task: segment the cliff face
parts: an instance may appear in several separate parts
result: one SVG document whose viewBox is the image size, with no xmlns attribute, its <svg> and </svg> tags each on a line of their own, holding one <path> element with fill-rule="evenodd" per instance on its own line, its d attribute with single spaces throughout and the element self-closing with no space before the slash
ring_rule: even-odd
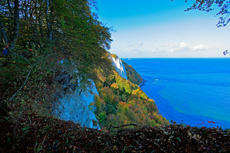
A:
<svg viewBox="0 0 230 153">
<path fill-rule="evenodd" d="M 96 66 L 94 72 L 97 76 L 97 79 L 89 80 L 91 85 L 87 85 L 87 90 L 82 91 L 79 86 L 81 78 L 78 78 L 77 83 L 71 82 L 72 77 L 67 75 L 59 75 L 63 77 L 61 77 L 59 83 L 61 82 L 62 89 L 57 95 L 58 100 L 53 106 L 53 114 L 63 120 L 71 120 L 86 127 L 98 129 L 107 129 L 111 125 L 118 126 L 130 123 L 134 123 L 143 125 L 156 126 L 165 125 L 169 122 L 159 114 L 155 102 L 146 95 L 137 84 L 141 83 L 141 78 L 139 74 L 130 66 L 124 62 L 124 64 L 117 56 L 111 55 L 109 55 L 103 59 L 105 63 L 102 62 L 96 69 Z M 111 67 L 111 61 L 115 69 Z M 67 87 L 69 91 L 64 91 Z M 127 78 L 126 72 L 129 76 Z M 128 70 L 126 71 L 125 65 Z M 94 80 L 96 84 L 95 87 Z"/>
<path fill-rule="evenodd" d="M 60 91 L 57 96 L 58 100 L 54 105 L 53 108 L 53 114 L 63 120 L 70 120 L 74 122 L 79 123 L 83 126 L 91 128 L 95 128 L 100 129 L 100 127 L 98 123 L 98 121 L 94 113 L 95 113 L 96 108 L 97 107 L 90 104 L 94 102 L 94 97 L 95 95 L 99 95 L 93 80 L 89 80 L 91 83 L 91 85 L 87 87 L 87 91 L 82 91 L 77 86 L 79 83 L 80 78 L 78 78 L 79 80 L 75 83 L 76 87 L 71 83 L 70 84 L 71 79 L 70 78 L 71 76 L 67 74 L 63 74 L 58 78 L 63 82 L 61 83 L 62 89 L 69 89 L 69 91 L 67 92 L 63 90 Z M 121 60 L 117 57 L 115 58 L 111 56 L 107 57 L 112 60 L 112 65 L 115 66 L 116 70 L 121 77 L 125 79 L 127 79 L 126 71 L 124 66 Z M 64 71 L 65 67 L 63 70 Z"/>
<path fill-rule="evenodd" d="M 112 54 L 107 57 L 112 60 L 112 64 L 116 69 L 116 70 L 121 77 L 125 78 L 125 79 L 130 81 L 135 84 L 140 85 L 142 81 L 142 78 L 141 77 L 132 66 L 127 64 L 127 63 L 122 60 L 117 56 L 114 54 Z"/>
<path fill-rule="evenodd" d="M 76 75 L 77 73 L 78 75 L 78 70 L 76 70 L 76 65 L 72 64 L 72 71 L 66 72 L 67 68 L 68 69 L 65 65 L 65 61 L 61 61 L 60 63 L 62 66 L 62 72 L 58 75 L 56 79 L 60 86 L 60 90 L 57 92 L 55 97 L 57 101 L 53 103 L 52 111 L 53 115 L 63 120 L 69 121 L 69 120 L 79 124 L 83 127 L 87 127 L 91 128 L 100 129 L 97 119 L 94 113 L 96 108 L 96 107 L 90 104 L 94 102 L 94 97 L 95 95 L 99 95 L 94 82 L 92 81 L 94 80 L 88 80 L 88 84 L 85 84 L 87 89 L 83 90 L 81 84 L 82 77 L 78 76 L 74 79 L 73 77 L 74 71 Z"/>
<path fill-rule="evenodd" d="M 122 62 L 117 56 L 114 57 L 110 55 L 107 57 L 112 60 L 112 65 L 115 66 L 116 70 L 121 77 L 127 80 L 128 79 L 127 76 L 125 67 Z"/>
<path fill-rule="evenodd" d="M 67 93 L 62 93 L 65 91 L 60 91 L 63 92 L 58 94 L 63 96 L 58 96 L 58 101 L 54 104 L 53 109 L 53 114 L 63 120 L 70 120 L 76 123 L 80 123 L 82 127 L 87 127 L 91 128 L 100 129 L 100 127 L 97 123 L 97 119 L 94 114 L 95 108 L 95 106 L 90 106 L 91 103 L 94 102 L 94 96 L 99 94 L 94 83 L 91 79 L 90 81 L 91 83 L 92 84 L 88 86 L 86 91 L 80 92 L 80 96 L 79 94 L 79 90 L 77 89 L 73 91 L 71 91 Z"/>
</svg>

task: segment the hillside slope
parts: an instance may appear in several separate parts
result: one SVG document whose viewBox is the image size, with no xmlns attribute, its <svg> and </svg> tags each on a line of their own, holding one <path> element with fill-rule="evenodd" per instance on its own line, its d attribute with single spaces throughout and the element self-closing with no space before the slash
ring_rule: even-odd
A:
<svg viewBox="0 0 230 153">
<path fill-rule="evenodd" d="M 122 60 L 122 64 L 123 63 L 125 67 L 128 80 L 135 84 L 140 85 L 142 82 L 143 81 L 139 73 L 137 73 L 135 69 L 130 65 L 129 65 L 125 62 Z"/>
<path fill-rule="evenodd" d="M 114 67 L 110 66 L 105 69 L 101 68 L 97 69 L 95 67 L 95 72 L 97 76 L 97 79 L 94 79 L 97 89 L 99 93 L 99 97 L 95 96 L 95 105 L 97 108 L 95 112 L 100 125 L 103 130 L 107 130 L 111 126 L 121 126 L 121 125 L 134 123 L 138 125 L 155 126 L 169 125 L 169 122 L 165 118 L 160 115 L 155 103 L 154 100 L 148 98 L 148 97 L 141 89 L 138 85 L 133 83 L 130 81 L 123 78 L 116 72 Z M 104 60 L 107 61 L 107 65 L 111 65 L 111 61 L 105 57 Z M 131 76 L 129 77 L 133 80 L 136 80 Z"/>
</svg>

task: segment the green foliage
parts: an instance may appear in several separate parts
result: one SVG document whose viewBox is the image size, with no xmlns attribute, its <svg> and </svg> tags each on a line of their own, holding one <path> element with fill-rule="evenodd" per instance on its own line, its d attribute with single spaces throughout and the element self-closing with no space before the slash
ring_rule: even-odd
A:
<svg viewBox="0 0 230 153">
<path fill-rule="evenodd" d="M 119 89 L 118 84 L 116 83 L 114 83 L 110 86 L 113 91 L 117 91 L 115 90 Z"/>
<path fill-rule="evenodd" d="M 7 43 L 3 33 L 5 32 L 8 39 L 11 44 L 9 51 L 9 56 L 0 58 L 1 62 L 0 84 L 1 90 L 0 94 L 1 100 L 5 102 L 2 106 L 8 106 L 11 110 L 9 120 L 15 122 L 14 130 L 22 128 L 18 136 L 23 137 L 29 134 L 35 133 L 29 129 L 35 126 L 45 125 L 38 130 L 39 134 L 45 135 L 40 142 L 35 144 L 34 150 L 38 152 L 46 137 L 50 131 L 56 129 L 55 133 L 60 133 L 59 129 L 63 129 L 64 125 L 60 127 L 53 122 L 48 124 L 47 122 L 51 117 L 46 120 L 40 119 L 41 116 L 51 116 L 51 111 L 52 105 L 58 98 L 54 99 L 57 92 L 61 90 L 61 86 L 55 81 L 57 76 L 64 70 L 73 77 L 74 82 L 81 77 L 79 88 L 85 90 L 89 78 L 94 80 L 98 89 L 100 96 L 95 96 L 94 102 L 88 108 L 92 110 L 94 104 L 97 108 L 96 113 L 101 127 L 107 127 L 110 125 L 122 125 L 132 123 L 139 123 L 145 125 L 150 125 L 150 114 L 152 113 L 157 124 L 163 124 L 168 122 L 162 116 L 157 114 L 154 103 L 150 105 L 144 105 L 149 99 L 137 85 L 120 77 L 111 65 L 111 61 L 107 58 L 108 54 L 105 49 L 109 49 L 111 40 L 109 28 L 103 25 L 92 12 L 88 0 L 73 1 L 63 0 L 44 1 L 13 1 L 9 0 L 8 4 L 6 0 L 0 3 L 5 12 L 0 13 L 1 24 L 0 47 L 6 47 Z M 17 32 L 15 18 L 16 9 L 10 10 L 17 2 L 19 4 L 20 15 L 18 35 L 14 36 Z M 34 124 L 29 126 L 23 124 L 17 127 L 18 122 L 27 120 L 29 124 Z M 32 114 L 37 117 L 32 119 L 40 123 L 35 125 L 31 118 Z M 11 138 L 5 141 L 11 142 Z M 63 130 L 67 132 L 70 128 Z M 69 143 L 68 137 L 66 144 Z"/>
<path fill-rule="evenodd" d="M 132 123 L 138 123 L 138 120 L 136 115 L 134 111 L 132 110 L 134 109 L 129 109 L 126 114 L 126 115 Z"/>
<path fill-rule="evenodd" d="M 100 84 L 104 84 L 103 88 L 99 83 L 97 87 L 99 91 L 100 97 L 105 103 L 105 105 L 101 111 L 105 111 L 108 117 L 106 122 L 103 126 L 108 128 L 111 125 L 121 125 L 125 124 L 134 123 L 142 125 L 153 126 L 167 125 L 170 123 L 160 115 L 157 114 L 158 110 L 154 101 L 148 98 L 146 94 L 142 91 L 140 87 L 127 80 L 123 78 L 115 71 L 112 68 L 109 76 Z"/>
<path fill-rule="evenodd" d="M 109 127 L 112 125 L 113 126 L 118 126 L 118 122 L 117 117 L 115 114 L 109 114 L 107 119 L 106 126 Z"/>
<path fill-rule="evenodd" d="M 105 87 L 99 91 L 101 91 L 101 98 L 104 99 L 104 100 L 106 104 L 110 104 L 114 106 L 115 107 L 116 107 L 118 103 L 120 98 L 118 97 L 120 96 L 115 95 L 111 89 L 112 88 L 106 87 Z"/>
<path fill-rule="evenodd" d="M 107 115 L 112 114 L 116 114 L 116 110 L 117 111 L 115 107 L 113 105 L 109 104 L 108 105 L 107 103 L 106 108 L 105 110 Z"/>
<path fill-rule="evenodd" d="M 106 70 L 110 69 L 111 62 L 106 58 L 107 54 L 106 49 L 110 48 L 111 37 L 109 28 L 98 21 L 96 15 L 91 12 L 90 4 L 88 0 L 73 1 L 63 0 L 53 0 L 48 2 L 39 0 L 37 1 L 11 1 L 1 1 L 0 4 L 4 10 L 0 15 L 1 28 L 0 43 L 1 48 L 8 46 L 9 55 L 0 59 L 1 72 L 0 75 L 0 84 L 1 90 L 0 94 L 1 100 L 14 100 L 7 103 L 10 107 L 19 103 L 21 112 L 25 109 L 39 110 L 41 115 L 50 115 L 49 110 L 55 100 L 53 99 L 55 94 L 61 89 L 60 85 L 55 82 L 57 75 L 61 73 L 63 69 L 72 76 L 74 80 L 81 77 L 79 88 L 85 90 L 88 78 L 92 78 L 97 75 L 92 73 L 96 67 L 100 67 L 104 76 L 108 74 Z M 20 16 L 18 22 L 16 22 L 15 9 L 11 9 L 19 3 Z M 22 98 L 30 102 L 26 105 L 20 103 Z M 18 31 L 16 25 L 19 21 L 20 25 Z M 97 102 L 98 107 L 100 111 L 99 102 Z"/>
<path fill-rule="evenodd" d="M 126 124 L 130 124 L 130 121 L 126 115 L 122 113 L 117 113 L 116 117 L 117 115 L 117 120 L 118 126 L 125 125 Z"/>
<path fill-rule="evenodd" d="M 145 107 L 147 108 L 148 112 L 152 112 L 150 113 L 154 112 L 158 112 L 158 111 L 157 107 L 155 103 L 152 99 L 148 99 L 145 103 Z"/>
<path fill-rule="evenodd" d="M 116 82 L 115 77 L 114 75 L 109 75 L 106 79 L 104 83 L 104 86 L 110 86 L 114 83 Z"/>
<path fill-rule="evenodd" d="M 103 111 L 99 113 L 98 116 L 98 117 L 100 124 L 104 124 L 107 118 L 106 112 L 104 111 Z"/>
<path fill-rule="evenodd" d="M 126 95 L 124 94 L 121 95 L 121 100 L 124 101 L 126 101 Z"/>
<path fill-rule="evenodd" d="M 120 113 L 125 114 L 127 113 L 129 109 L 128 105 L 124 102 L 119 102 L 118 107 L 118 111 L 116 112 Z"/>
<path fill-rule="evenodd" d="M 136 72 L 136 71 L 132 66 L 127 64 L 127 63 L 122 60 L 122 64 L 123 63 L 126 70 L 126 74 L 129 81 L 135 84 L 140 85 L 142 81 L 142 79 L 139 73 Z"/>
<path fill-rule="evenodd" d="M 155 120 L 151 120 L 150 122 L 150 126 L 152 126 L 152 127 L 157 125 L 155 122 Z"/>
<path fill-rule="evenodd" d="M 94 99 L 97 110 L 98 111 L 102 110 L 101 109 L 101 101 L 99 96 L 95 95 Z"/>
</svg>

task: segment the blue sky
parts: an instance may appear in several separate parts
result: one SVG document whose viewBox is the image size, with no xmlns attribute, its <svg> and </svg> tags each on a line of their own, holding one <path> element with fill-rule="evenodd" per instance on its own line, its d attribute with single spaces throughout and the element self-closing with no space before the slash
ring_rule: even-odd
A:
<svg viewBox="0 0 230 153">
<path fill-rule="evenodd" d="M 186 3 L 182 0 L 146 0 L 142 1 L 132 0 L 97 0 L 98 12 L 99 20 L 107 26 L 112 28 L 117 31 L 112 33 L 113 42 L 111 44 L 111 48 L 109 51 L 116 54 L 121 58 L 160 58 L 189 57 L 224 57 L 223 51 L 230 48 L 230 42 L 229 44 L 230 36 L 229 34 L 230 30 L 230 25 L 217 29 L 216 24 L 219 20 L 219 16 L 215 17 L 216 12 L 218 11 L 218 7 L 215 7 L 215 10 L 209 13 L 196 10 L 193 10 L 185 12 L 184 10 L 193 4 L 195 0 L 190 0 Z"/>
</svg>

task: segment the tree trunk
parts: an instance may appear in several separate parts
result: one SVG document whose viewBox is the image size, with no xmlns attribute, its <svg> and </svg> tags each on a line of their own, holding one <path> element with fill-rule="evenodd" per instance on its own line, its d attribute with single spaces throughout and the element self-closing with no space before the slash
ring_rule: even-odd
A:
<svg viewBox="0 0 230 153">
<path fill-rule="evenodd" d="M 49 36 L 50 42 L 53 40 L 53 34 L 52 27 L 53 23 L 52 12 L 53 14 L 52 0 L 50 0 L 50 5 L 51 3 L 50 8 L 51 11 L 50 16 L 50 30 L 49 28 L 50 32 L 50 38 Z"/>
<path fill-rule="evenodd" d="M 49 0 L 46 0 L 46 15 L 47 29 L 47 36 L 49 40 L 50 38 L 50 28 L 49 15 L 49 4 L 50 6 Z"/>
<path fill-rule="evenodd" d="M 16 0 L 14 1 L 15 5 L 14 18 L 14 33 L 13 38 L 10 49 L 13 49 L 15 44 L 16 44 L 17 38 L 18 38 L 19 26 L 19 0 Z"/>
<path fill-rule="evenodd" d="M 46 0 L 46 15 L 47 29 L 47 34 L 48 38 L 50 41 L 50 43 L 53 39 L 52 22 L 53 22 L 52 15 L 53 10 L 52 7 L 52 0 Z M 50 8 L 50 12 L 49 14 L 49 10 Z"/>
<path fill-rule="evenodd" d="M 38 21 L 39 19 L 39 27 L 40 33 L 42 38 L 44 38 L 43 30 L 42 27 L 41 14 L 41 9 L 42 11 L 41 7 L 42 3 L 40 3 L 40 7 L 39 16 Z"/>
<path fill-rule="evenodd" d="M 6 45 L 8 45 L 8 40 L 5 32 L 5 28 L 2 22 L 1 17 L 0 19 L 0 30 L 1 28 L 0 34 L 1 32 L 2 37 L 0 37 L 0 40 L 2 38 L 3 39 L 3 43 Z"/>
</svg>

